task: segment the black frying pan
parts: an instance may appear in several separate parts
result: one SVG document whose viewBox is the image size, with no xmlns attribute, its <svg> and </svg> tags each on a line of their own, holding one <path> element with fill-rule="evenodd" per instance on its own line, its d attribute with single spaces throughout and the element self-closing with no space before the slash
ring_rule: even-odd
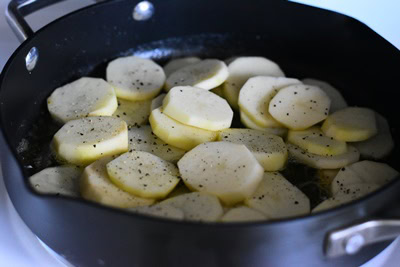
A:
<svg viewBox="0 0 400 267">
<path fill-rule="evenodd" d="M 34 1 L 12 1 L 9 11 L 21 39 L 29 37 L 14 53 L 1 74 L 0 85 L 1 162 L 6 186 L 11 199 L 21 217 L 37 236 L 58 253 L 77 266 L 340 266 L 355 266 L 365 262 L 382 250 L 389 243 L 377 243 L 366 247 L 354 255 L 343 255 L 356 251 L 364 244 L 392 238 L 399 234 L 400 220 L 382 219 L 400 215 L 399 205 L 400 181 L 396 180 L 373 194 L 345 206 L 310 216 L 259 223 L 215 224 L 179 222 L 126 213 L 84 201 L 34 194 L 25 181 L 33 171 L 26 163 L 26 159 L 16 152 L 18 145 L 45 114 L 45 99 L 53 89 L 83 75 L 103 77 L 106 63 L 117 56 L 133 54 L 150 57 L 162 62 L 171 57 L 187 55 L 222 58 L 237 55 L 254 55 L 265 56 L 277 62 L 289 77 L 313 77 L 329 81 L 339 88 L 350 104 L 370 107 L 387 117 L 392 128 L 395 142 L 400 145 L 397 90 L 400 65 L 400 52 L 366 26 L 355 20 L 339 14 L 284 1 L 194 0 L 154 0 L 155 13 L 149 20 L 135 20 L 131 14 L 138 1 L 125 0 L 109 1 L 86 8 L 55 21 L 34 34 L 21 17 L 57 0 Z M 370 219 L 369 224 L 365 224 L 329 235 L 331 231 Z M 397 169 L 400 154 L 398 144 L 389 161 Z M 26 56 L 35 47 L 40 56 L 35 64 L 35 53 L 31 54 L 27 71 Z M 53 128 L 42 123 L 41 132 L 50 136 Z"/>
</svg>

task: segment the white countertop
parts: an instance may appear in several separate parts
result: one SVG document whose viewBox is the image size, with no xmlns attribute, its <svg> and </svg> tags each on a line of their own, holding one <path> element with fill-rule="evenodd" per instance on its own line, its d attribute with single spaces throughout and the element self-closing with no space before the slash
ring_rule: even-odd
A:
<svg viewBox="0 0 400 267">
<path fill-rule="evenodd" d="M 12 205 L 4 187 L 3 179 L 0 174 L 0 267 L 4 266 L 6 267 L 11 266 L 15 267 L 48 266 L 56 267 L 65 265 L 61 264 L 59 260 L 46 250 L 33 234 L 25 225 L 19 217 Z M 357 18 L 365 23 L 393 44 L 400 49 L 400 0 L 296 0 L 293 2 L 299 2 L 334 10 Z M 92 1 L 86 0 L 70 0 L 57 5 L 39 13 L 29 16 L 29 21 L 34 29 L 38 29 L 46 23 L 68 12 L 92 3 Z M 5 8 L 10 0 L 0 0 L 0 70 L 2 69 L 6 61 L 17 47 L 19 43 L 6 23 L 4 15 Z M 399 266 L 400 258 L 400 241 L 398 240 L 383 253 L 376 257 L 364 267 L 380 266 L 385 267 Z"/>
</svg>

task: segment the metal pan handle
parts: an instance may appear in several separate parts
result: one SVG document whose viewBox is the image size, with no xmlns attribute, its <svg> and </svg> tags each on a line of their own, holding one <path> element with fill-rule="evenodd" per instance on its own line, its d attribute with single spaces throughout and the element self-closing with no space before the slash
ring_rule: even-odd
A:
<svg viewBox="0 0 400 267">
<path fill-rule="evenodd" d="M 12 0 L 9 4 L 5 14 L 7 22 L 20 42 L 24 41 L 34 34 L 34 32 L 25 19 L 25 15 L 26 16 L 34 12 L 51 5 L 55 4 L 59 2 L 66 1 L 64 0 Z M 95 2 L 100 2 L 104 0 L 92 0 Z"/>
</svg>

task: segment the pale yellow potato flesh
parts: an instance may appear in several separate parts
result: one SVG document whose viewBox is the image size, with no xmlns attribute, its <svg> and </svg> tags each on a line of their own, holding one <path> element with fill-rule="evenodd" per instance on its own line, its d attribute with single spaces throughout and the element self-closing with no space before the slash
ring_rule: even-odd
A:
<svg viewBox="0 0 400 267">
<path fill-rule="evenodd" d="M 142 125 L 147 124 L 150 113 L 151 100 L 133 101 L 118 99 L 118 106 L 117 110 L 113 114 L 113 116 L 119 118 L 123 119 L 129 126 Z"/>
<path fill-rule="evenodd" d="M 132 127 L 128 130 L 129 146 L 129 151 L 143 151 L 151 153 L 167 161 L 175 163 L 184 155 L 186 151 L 172 146 L 167 144 L 155 135 L 152 131 L 150 126 L 146 125 L 141 125 L 143 126 Z"/>
<path fill-rule="evenodd" d="M 155 199 L 141 198 L 122 190 L 112 183 L 109 178 L 106 167 L 106 164 L 113 160 L 113 157 L 103 157 L 85 168 L 80 179 L 80 192 L 82 197 L 87 200 L 99 203 L 100 204 L 117 208 L 131 208 L 139 206 L 145 206 L 153 204 Z"/>
<path fill-rule="evenodd" d="M 297 84 L 286 87 L 278 91 L 278 92 L 271 100 L 269 104 L 269 112 L 273 118 L 290 129 L 295 130 L 304 130 L 324 120 L 328 115 L 331 101 L 324 91 L 317 87 L 313 86 L 308 86 L 301 84 Z"/>
<path fill-rule="evenodd" d="M 274 62 L 266 58 L 262 57 L 238 57 L 231 61 L 228 66 L 229 76 L 223 85 L 224 96 L 228 101 L 232 108 L 237 110 L 239 109 L 238 102 L 239 94 L 240 90 L 247 80 L 252 77 L 259 76 L 268 76 L 281 77 L 285 76 L 279 66 Z"/>
<path fill-rule="evenodd" d="M 305 130 L 294 131 L 296 130 L 289 130 L 287 138 L 288 142 L 298 146 L 306 151 L 310 153 L 326 156 L 331 156 L 343 154 L 347 151 L 347 146 L 346 142 L 334 139 L 333 137 L 328 137 L 321 131 L 319 127 L 312 127 Z"/>
<path fill-rule="evenodd" d="M 173 164 L 147 152 L 139 151 L 134 151 L 132 152 L 128 152 L 121 155 L 107 164 L 107 172 L 110 178 L 110 180 L 120 188 L 130 193 L 141 197 L 158 199 L 163 198 L 171 192 L 180 181 L 178 168 Z"/>
<path fill-rule="evenodd" d="M 357 149 L 350 145 L 348 145 L 347 152 L 339 155 L 331 156 L 324 156 L 311 153 L 307 152 L 299 147 L 289 143 L 287 143 L 287 147 L 289 152 L 289 158 L 293 158 L 294 160 L 298 162 L 317 169 L 337 169 L 341 168 L 358 161 L 360 157 L 360 154 Z"/>
<path fill-rule="evenodd" d="M 217 197 L 205 193 L 199 192 L 193 192 L 169 198 L 159 203 L 158 205 L 163 206 L 171 206 L 175 208 L 179 209 L 183 211 L 185 220 L 200 221 L 204 221 L 208 222 L 217 221 L 223 214 L 223 209 Z"/>
<path fill-rule="evenodd" d="M 244 126 L 245 126 L 250 129 L 258 130 L 267 132 L 268 133 L 277 135 L 283 137 L 287 135 L 288 129 L 286 128 L 264 127 L 266 128 L 262 127 L 259 126 L 248 117 L 245 113 L 241 111 L 240 114 L 240 119 Z"/>
<path fill-rule="evenodd" d="M 266 133 L 262 131 L 250 129 L 227 129 L 219 132 L 218 141 L 225 141 L 244 145 L 250 150 L 261 165 L 265 171 L 277 171 L 283 169 L 286 163 L 288 155 L 287 149 L 285 144 L 282 138 L 276 135 Z"/>
<path fill-rule="evenodd" d="M 155 109 L 160 108 L 158 107 L 162 107 L 163 99 L 165 98 L 166 94 L 164 93 L 162 93 L 152 100 L 150 110 L 150 112 Z"/>
<path fill-rule="evenodd" d="M 251 120 L 261 127 L 282 127 L 282 125 L 273 118 L 269 112 L 269 104 L 272 98 L 277 94 L 279 90 L 290 85 L 301 84 L 299 80 L 291 78 L 281 77 L 261 76 L 257 76 L 249 79 L 243 86 L 240 91 L 238 103 L 240 110 L 246 114 Z"/>
<path fill-rule="evenodd" d="M 201 144 L 185 154 L 178 162 L 179 171 L 185 184 L 193 191 L 204 192 L 216 196 L 224 203 L 228 205 L 232 205 L 240 202 L 251 195 L 257 187 L 262 178 L 264 170 L 255 157 L 246 146 L 232 143 L 219 141 Z"/>
<path fill-rule="evenodd" d="M 214 131 L 210 131 L 186 125 L 183 124 L 171 118 L 163 113 L 161 108 L 156 108 L 158 109 L 153 110 L 150 116 L 149 121 L 152 128 L 153 133 L 162 140 L 166 143 L 172 146 L 182 149 L 186 151 L 190 150 L 198 145 L 202 143 L 217 140 L 218 132 Z"/>
<path fill-rule="evenodd" d="M 81 166 L 87 165 L 102 157 L 119 154 L 128 151 L 128 132 L 126 122 L 118 118 L 112 117 L 89 117 L 67 122 L 55 135 L 53 139 L 53 146 L 58 158 L 63 161 Z"/>
<path fill-rule="evenodd" d="M 184 213 L 182 210 L 169 205 L 165 205 L 155 204 L 156 205 L 148 206 L 142 206 L 133 208 L 129 208 L 128 211 L 145 215 L 150 215 L 150 216 L 166 218 L 171 219 L 180 220 L 184 219 Z"/>
<path fill-rule="evenodd" d="M 46 168 L 39 172 L 29 177 L 29 182 L 32 188 L 38 193 L 43 194 L 60 195 L 72 197 L 80 197 L 79 188 L 79 179 L 83 170 L 73 165 L 64 165 L 62 166 L 50 167 Z"/>
<path fill-rule="evenodd" d="M 324 122 L 321 128 L 325 135 L 332 137 L 338 140 L 349 142 L 355 142 L 367 140 L 377 134 L 377 125 L 374 111 L 370 109 L 366 108 L 356 107 L 349 107 L 344 109 L 337 111 L 329 116 Z"/>
<path fill-rule="evenodd" d="M 364 183 L 369 184 L 375 184 L 381 186 L 387 183 L 393 179 L 398 176 L 398 172 L 388 165 L 384 163 L 375 162 L 366 160 L 357 162 L 342 168 L 333 180 L 331 185 L 331 189 L 332 195 L 336 194 L 340 191 L 345 191 L 349 185 L 354 184 Z"/>
<path fill-rule="evenodd" d="M 64 123 L 73 120 L 89 116 L 111 116 L 117 108 L 117 100 L 115 92 L 112 86 L 102 79 L 96 78 L 84 77 L 56 89 L 53 92 L 47 100 L 48 109 L 52 117 L 57 121 Z"/>
<path fill-rule="evenodd" d="M 178 86 L 171 89 L 163 100 L 163 113 L 173 119 L 178 121 L 183 124 L 207 130 L 216 131 L 229 128 L 232 122 L 233 116 L 233 112 L 226 100 L 206 90 L 189 86 Z"/>
<path fill-rule="evenodd" d="M 284 176 L 277 172 L 265 172 L 263 178 L 255 192 L 249 197 L 245 199 L 245 204 L 251 208 L 256 210 L 262 213 L 266 216 L 274 219 L 291 217 L 305 215 L 310 212 L 310 202 L 307 196 L 303 193 L 295 186 L 290 183 Z"/>
<path fill-rule="evenodd" d="M 152 60 L 131 56 L 126 57 L 121 57 L 114 60 L 109 63 L 106 70 L 107 81 L 114 87 L 117 97 L 120 98 L 133 101 L 148 100 L 154 98 L 161 90 L 164 84 L 166 77 L 162 68 Z"/>
<path fill-rule="evenodd" d="M 241 206 L 233 208 L 232 208 L 227 211 L 222 217 L 220 220 L 222 222 L 241 222 L 258 221 L 267 220 L 266 216 L 260 212 L 245 206 Z"/>
<path fill-rule="evenodd" d="M 201 59 L 197 57 L 182 57 L 184 58 L 180 58 L 172 59 L 163 67 L 165 75 L 168 77 L 174 72 L 182 68 L 192 64 L 197 63 L 201 61 Z"/>
</svg>

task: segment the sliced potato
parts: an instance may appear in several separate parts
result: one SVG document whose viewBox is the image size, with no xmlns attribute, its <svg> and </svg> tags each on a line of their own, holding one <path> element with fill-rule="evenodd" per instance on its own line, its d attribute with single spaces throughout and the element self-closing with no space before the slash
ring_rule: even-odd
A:
<svg viewBox="0 0 400 267">
<path fill-rule="evenodd" d="M 266 220 L 267 218 L 266 216 L 259 212 L 255 210 L 245 206 L 241 206 L 233 208 L 232 208 L 227 211 L 223 216 L 221 219 L 222 222 L 240 222 L 257 221 Z"/>
<path fill-rule="evenodd" d="M 340 191 L 334 196 L 330 198 L 325 200 L 322 202 L 312 210 L 312 213 L 321 211 L 333 208 L 347 203 L 360 198 L 375 190 L 379 188 L 379 185 L 374 184 L 370 184 L 362 183 L 360 184 L 355 184 L 349 185 L 349 187 L 344 191 Z"/>
<path fill-rule="evenodd" d="M 121 155 L 107 164 L 107 171 L 111 181 L 120 188 L 130 193 L 141 197 L 158 199 L 166 196 L 173 190 L 180 180 L 179 176 L 179 172 L 175 165 L 147 152 L 139 151 L 135 151 L 131 152 L 128 152 Z"/>
<path fill-rule="evenodd" d="M 223 213 L 223 209 L 217 197 L 205 193 L 199 192 L 193 192 L 191 193 L 183 194 L 175 197 L 169 198 L 159 203 L 158 205 L 163 206 L 170 206 L 174 207 L 183 211 L 185 220 L 204 221 L 216 221 L 221 217 Z"/>
<path fill-rule="evenodd" d="M 114 155 L 128 151 L 128 134 L 126 122 L 118 118 L 112 117 L 89 117 L 67 122 L 55 135 L 53 139 L 53 143 L 55 151 L 60 159 L 72 164 L 81 165 L 87 165 L 96 160 L 104 156 Z"/>
<path fill-rule="evenodd" d="M 37 193 L 44 194 L 53 194 L 74 197 L 80 197 L 79 188 L 79 178 L 83 170 L 75 166 L 67 165 L 63 166 L 51 167 L 44 169 L 30 177 L 29 178 L 29 182 L 32 187 Z"/>
<path fill-rule="evenodd" d="M 395 178 L 398 174 L 398 172 L 385 163 L 381 163 L 365 160 L 363 161 L 357 162 L 345 167 L 340 170 L 332 182 L 331 186 L 331 190 L 333 195 L 337 194 L 341 190 L 347 190 L 348 185 L 355 184 L 363 183 L 372 184 L 376 184 L 381 186 L 385 184 Z"/>
<path fill-rule="evenodd" d="M 348 107 L 347 103 L 341 94 L 338 90 L 328 83 L 323 81 L 318 80 L 309 78 L 307 78 L 302 80 L 303 83 L 307 85 L 317 86 L 325 92 L 331 100 L 330 113 L 332 113 L 339 110 Z"/>
<path fill-rule="evenodd" d="M 229 72 L 229 76 L 223 86 L 225 96 L 231 106 L 235 109 L 239 109 L 238 103 L 238 99 L 240 90 L 247 80 L 252 77 L 259 76 L 274 76 L 276 77 L 285 76 L 282 71 L 276 63 L 266 58 L 262 57 L 237 57 L 231 62 L 229 64 L 228 68 Z"/>
<path fill-rule="evenodd" d="M 176 86 L 192 86 L 203 89 L 208 90 L 218 87 L 220 85 L 225 81 L 229 74 L 226 64 L 222 61 L 215 59 L 206 59 L 179 69 L 174 72 L 167 78 L 165 86 L 167 92 L 172 88 Z"/>
<path fill-rule="evenodd" d="M 117 98 L 114 89 L 106 82 L 103 79 L 84 77 L 56 89 L 53 92 L 47 100 L 48 109 L 53 118 L 58 121 L 63 123 L 80 118 L 90 116 L 111 116 L 117 108 Z"/>
<path fill-rule="evenodd" d="M 157 64 L 151 60 L 132 56 L 120 57 L 110 62 L 107 67 L 106 72 L 107 81 L 114 87 L 117 97 L 133 101 L 148 100 L 154 98 L 161 90 L 166 78 L 163 69 Z"/>
<path fill-rule="evenodd" d="M 199 88 L 187 86 L 177 86 L 170 90 L 163 101 L 163 112 L 169 117 L 186 125 L 197 127 L 202 129 L 216 131 L 229 128 L 232 122 L 233 116 L 233 112 L 226 100 L 210 92 Z"/>
<path fill-rule="evenodd" d="M 279 172 L 265 172 L 263 178 L 255 192 L 249 197 L 245 199 L 245 204 L 250 207 L 262 213 L 268 217 L 276 219 L 296 216 L 308 214 L 310 211 L 310 202 L 307 196 L 287 180 Z"/>
<path fill-rule="evenodd" d="M 290 85 L 301 84 L 299 80 L 290 78 L 280 77 L 259 76 L 248 79 L 240 90 L 238 103 L 240 110 L 247 114 L 253 122 L 262 127 L 282 127 L 282 125 L 273 118 L 269 112 L 269 104 L 271 100 L 277 93 L 281 89 Z"/>
<path fill-rule="evenodd" d="M 183 182 L 182 182 L 178 184 L 174 189 L 167 197 L 167 198 L 171 198 L 174 197 L 188 193 L 192 193 L 191 192 Z"/>
<path fill-rule="evenodd" d="M 265 171 L 276 171 L 281 169 L 285 166 L 288 155 L 287 149 L 285 144 L 282 138 L 276 135 L 266 133 L 266 132 L 250 129 L 227 129 L 219 132 L 218 141 L 225 141 L 244 145 L 250 150 L 261 165 Z"/>
<path fill-rule="evenodd" d="M 317 127 L 313 127 L 306 130 L 295 131 L 293 130 L 289 130 L 287 140 L 291 143 L 298 146 L 306 151 L 310 153 L 327 156 L 339 155 L 345 153 L 347 150 L 347 146 L 346 142 L 333 139 L 332 137 L 328 137 Z"/>
<path fill-rule="evenodd" d="M 319 169 L 316 173 L 317 179 L 318 177 L 318 183 L 324 188 L 327 193 L 331 191 L 330 189 L 332 181 L 336 176 L 340 169 Z"/>
<path fill-rule="evenodd" d="M 352 146 L 348 145 L 347 152 L 339 155 L 331 156 L 324 156 L 311 153 L 307 152 L 299 147 L 288 143 L 287 146 L 289 152 L 289 156 L 298 162 L 309 166 L 313 168 L 320 169 L 337 169 L 341 168 L 358 161 L 360 156 L 358 150 Z"/>
<path fill-rule="evenodd" d="M 118 208 L 131 208 L 141 206 L 151 205 L 155 201 L 152 199 L 140 198 L 120 189 L 110 181 L 106 168 L 106 164 L 110 162 L 113 158 L 111 157 L 103 157 L 85 168 L 80 180 L 80 190 L 81 194 L 84 199 L 96 202 L 101 204 Z"/>
<path fill-rule="evenodd" d="M 150 126 L 144 125 L 146 126 L 133 127 L 128 130 L 129 146 L 129 151 L 143 151 L 151 153 L 163 159 L 174 163 L 178 161 L 185 153 L 185 151 L 167 144 L 156 136 L 152 131 Z"/>
<path fill-rule="evenodd" d="M 389 155 L 393 148 L 394 148 L 394 144 L 389 125 L 386 119 L 382 115 L 375 113 L 376 117 L 377 127 L 378 133 L 374 136 L 365 141 L 352 143 L 360 152 L 361 156 L 365 158 L 374 159 L 381 159 Z"/>
<path fill-rule="evenodd" d="M 118 109 L 114 112 L 113 116 L 123 119 L 129 126 L 140 125 L 147 124 L 150 113 L 150 106 L 152 102 L 150 100 L 138 101 L 133 101 L 118 99 Z"/>
<path fill-rule="evenodd" d="M 174 72 L 182 68 L 192 64 L 197 63 L 201 61 L 201 59 L 197 57 L 185 57 L 181 58 L 178 58 L 170 60 L 164 67 L 164 72 L 167 77 L 171 75 Z"/>
<path fill-rule="evenodd" d="M 282 137 L 286 136 L 286 135 L 289 129 L 285 128 L 265 127 L 265 128 L 259 126 L 248 117 L 245 113 L 241 111 L 240 113 L 240 117 L 242 124 L 248 128 L 256 130 L 264 131 L 270 134 L 274 134 Z"/>
<path fill-rule="evenodd" d="M 375 112 L 367 108 L 353 107 L 349 107 L 338 111 L 332 114 L 326 119 L 321 128 L 324 133 L 328 136 L 332 137 L 338 140 L 349 142 L 354 142 L 363 141 L 368 139 L 377 134 L 377 128 L 375 116 Z"/>
<path fill-rule="evenodd" d="M 251 152 L 245 146 L 227 142 L 213 142 L 201 144 L 185 154 L 178 162 L 178 166 L 184 182 L 191 190 L 208 193 L 219 197 L 225 204 L 229 205 L 236 204 L 252 194 L 261 180 L 263 175 L 263 169 Z"/>
<path fill-rule="evenodd" d="M 282 89 L 271 99 L 269 106 L 269 112 L 275 120 L 293 130 L 302 130 L 314 125 L 324 120 L 328 115 L 330 104 L 330 100 L 324 91 L 317 87 L 299 84 L 289 86 Z"/>
<path fill-rule="evenodd" d="M 202 143 L 216 140 L 218 133 L 214 131 L 210 131 L 190 126 L 185 125 L 173 119 L 166 115 L 162 112 L 161 108 L 156 108 L 158 109 L 153 110 L 151 114 L 149 119 L 152 129 L 153 133 L 166 143 L 170 145 L 187 151 Z"/>
<path fill-rule="evenodd" d="M 169 205 L 165 205 L 155 204 L 156 205 L 148 206 L 141 206 L 127 209 L 131 212 L 137 213 L 154 216 L 157 217 L 161 217 L 165 218 L 181 220 L 184 219 L 184 213 L 182 210 Z"/>
<path fill-rule="evenodd" d="M 150 112 L 155 109 L 160 108 L 158 107 L 162 107 L 163 101 L 166 95 L 166 94 L 162 93 L 164 94 L 161 94 L 152 100 L 151 105 Z"/>
</svg>

